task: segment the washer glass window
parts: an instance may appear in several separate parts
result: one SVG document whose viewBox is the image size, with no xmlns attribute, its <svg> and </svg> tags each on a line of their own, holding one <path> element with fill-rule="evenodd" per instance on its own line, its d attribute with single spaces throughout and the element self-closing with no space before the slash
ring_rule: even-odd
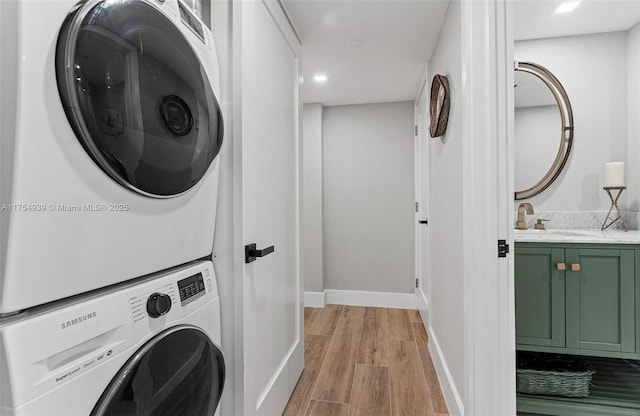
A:
<svg viewBox="0 0 640 416">
<path fill-rule="evenodd" d="M 223 134 L 222 116 L 208 76 L 196 53 L 181 30 L 158 9 L 145 1 L 121 0 L 88 1 L 70 12 L 61 30 L 56 51 L 56 73 L 60 95 L 70 124 L 86 151 L 105 172 L 123 186 L 148 196 L 165 198 L 182 194 L 195 185 L 204 175 L 220 150 Z M 187 29 L 191 42 L 203 42 Z"/>
<path fill-rule="evenodd" d="M 168 330 L 148 342 L 130 359 L 110 383 L 92 412 L 91 416 L 145 415 L 152 416 L 201 415 L 213 415 L 218 405 L 223 389 L 225 368 L 222 353 L 211 341 L 207 335 L 197 328 L 184 326 Z"/>
</svg>

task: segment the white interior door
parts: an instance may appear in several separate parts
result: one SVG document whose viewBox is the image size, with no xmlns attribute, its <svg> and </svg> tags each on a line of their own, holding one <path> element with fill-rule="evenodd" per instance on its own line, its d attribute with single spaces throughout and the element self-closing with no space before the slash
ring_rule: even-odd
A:
<svg viewBox="0 0 640 416">
<path fill-rule="evenodd" d="M 281 415 L 303 369 L 302 294 L 299 254 L 299 187 L 300 91 L 299 84 L 300 62 L 300 44 L 291 28 L 279 3 L 275 1 L 243 0 L 235 2 L 234 11 L 240 13 L 241 27 L 238 47 L 242 49 L 240 74 L 234 69 L 235 76 L 241 76 L 242 240 L 244 245 L 255 244 L 258 250 L 273 247 L 273 252 L 244 265 L 243 292 L 244 415 Z"/>
<path fill-rule="evenodd" d="M 429 132 L 428 98 L 430 87 L 428 78 L 420 94 L 415 109 L 416 113 L 415 117 L 418 130 L 416 137 L 416 187 L 418 207 L 416 223 L 417 245 L 418 249 L 417 260 L 417 277 L 419 281 L 417 292 L 419 299 L 418 303 L 423 322 L 427 323 L 426 314 L 428 307 L 430 290 L 429 233 L 428 228 L 429 206 L 429 180 L 430 176 L 429 145 Z"/>
</svg>

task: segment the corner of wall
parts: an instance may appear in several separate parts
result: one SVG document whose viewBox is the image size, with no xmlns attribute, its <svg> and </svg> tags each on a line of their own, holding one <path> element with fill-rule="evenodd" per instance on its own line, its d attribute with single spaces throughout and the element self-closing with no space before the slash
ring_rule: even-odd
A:
<svg viewBox="0 0 640 416">
<path fill-rule="evenodd" d="M 310 292 L 304 291 L 304 307 L 319 308 L 324 308 L 326 305 L 326 290 L 321 292 Z"/>
<path fill-rule="evenodd" d="M 303 106 L 302 160 L 302 175 L 301 182 L 302 186 L 301 199 L 301 247 L 303 262 L 302 272 L 303 270 L 304 290 L 310 292 L 320 292 L 324 290 L 323 251 L 323 199 L 322 195 L 323 183 L 322 138 L 322 103 L 310 103 Z"/>
<path fill-rule="evenodd" d="M 433 328 L 428 327 L 428 348 L 433 361 L 439 383 L 441 387 L 450 416 L 464 415 L 464 407 L 463 402 L 448 365 Z"/>
<path fill-rule="evenodd" d="M 416 290 L 417 306 L 419 312 L 423 322 L 428 324 L 429 320 L 429 303 L 427 297 L 421 288 Z"/>
</svg>

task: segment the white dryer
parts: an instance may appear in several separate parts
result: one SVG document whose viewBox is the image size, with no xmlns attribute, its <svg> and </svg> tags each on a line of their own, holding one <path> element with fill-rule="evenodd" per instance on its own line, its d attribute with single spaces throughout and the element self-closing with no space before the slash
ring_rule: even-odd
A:
<svg viewBox="0 0 640 416">
<path fill-rule="evenodd" d="M 80 301 L 68 302 L 52 310 L 44 308 L 23 313 L 24 317 L 5 318 L 5 323 L 0 325 L 0 413 L 4 416 L 140 415 L 151 416 L 212 416 L 216 411 L 224 385 L 225 365 L 220 346 L 220 307 L 213 267 L 210 262 L 197 262 L 189 266 L 109 292 Z"/>
<path fill-rule="evenodd" d="M 0 316 L 166 269 L 208 256 L 212 250 L 219 170 L 218 154 L 222 143 L 223 122 L 217 98 L 220 86 L 216 50 L 210 30 L 180 0 L 9 0 L 0 2 L 1 71 L 0 212 Z"/>
</svg>

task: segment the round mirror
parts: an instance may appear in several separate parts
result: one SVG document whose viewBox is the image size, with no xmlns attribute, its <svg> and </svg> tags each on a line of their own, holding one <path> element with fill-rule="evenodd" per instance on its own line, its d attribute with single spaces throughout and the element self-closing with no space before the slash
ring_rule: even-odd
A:
<svg viewBox="0 0 640 416">
<path fill-rule="evenodd" d="M 558 79 L 549 71 L 540 65 L 528 62 L 516 62 L 514 78 L 515 88 L 515 121 L 514 125 L 515 139 L 515 199 L 519 200 L 533 197 L 548 188 L 559 176 L 569 157 L 573 139 L 573 114 L 567 94 Z"/>
</svg>

